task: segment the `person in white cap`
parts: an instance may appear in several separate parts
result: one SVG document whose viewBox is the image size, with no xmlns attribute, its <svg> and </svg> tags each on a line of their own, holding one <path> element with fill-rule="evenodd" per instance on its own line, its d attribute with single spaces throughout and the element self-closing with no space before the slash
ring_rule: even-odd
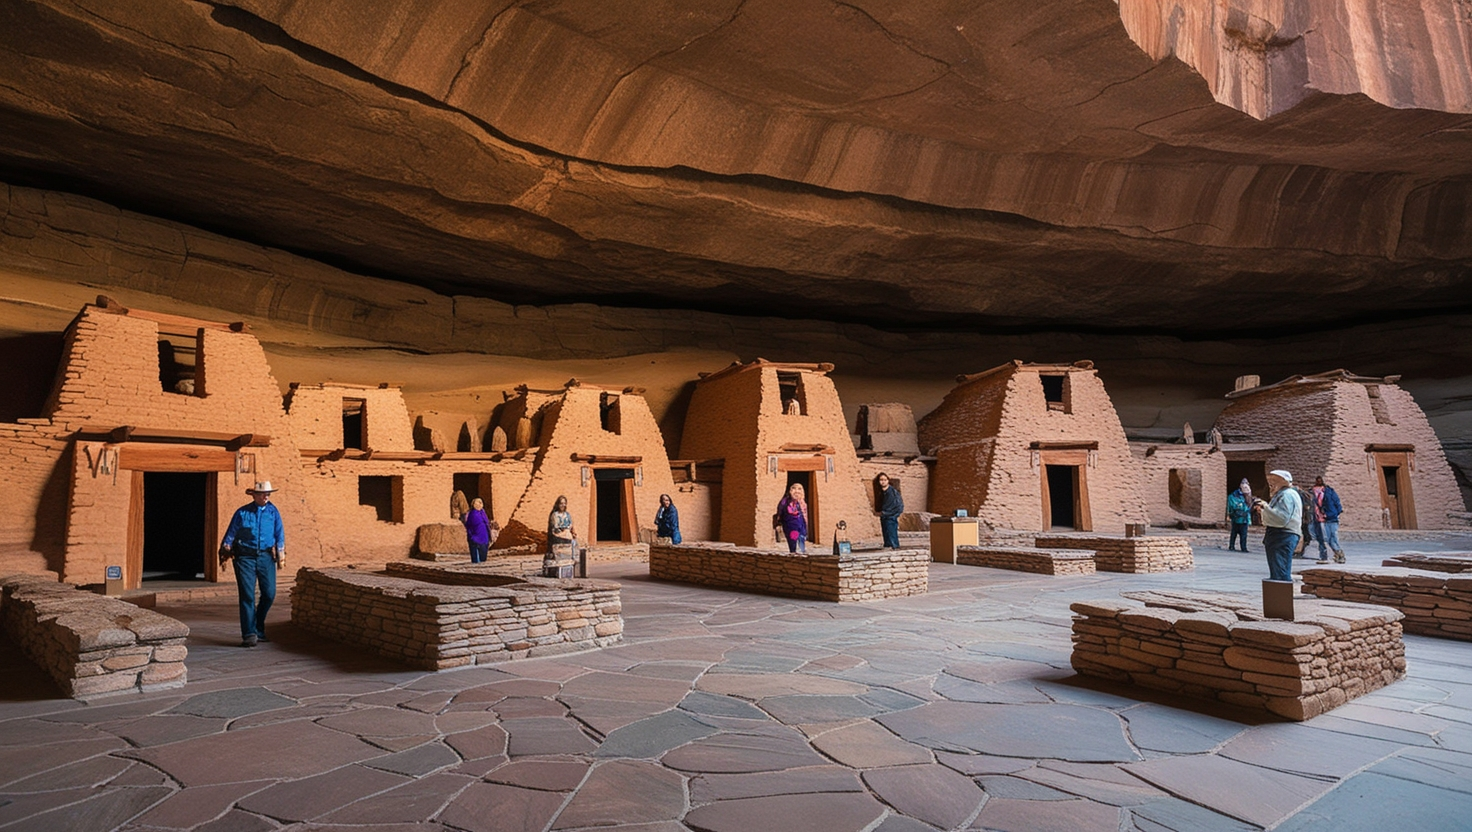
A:
<svg viewBox="0 0 1472 832">
<path fill-rule="evenodd" d="M 1296 490 L 1292 487 L 1292 474 L 1286 470 L 1279 469 L 1268 473 L 1268 482 L 1272 496 L 1271 502 L 1256 499 L 1255 504 L 1260 510 L 1266 528 L 1264 542 L 1271 580 L 1292 581 L 1291 566 L 1294 551 L 1299 541 L 1302 521 L 1303 503 Z"/>
<path fill-rule="evenodd" d="M 277 569 L 284 565 L 284 530 L 280 512 L 270 501 L 274 488 L 268 480 L 257 482 L 245 492 L 252 496 L 252 501 L 236 510 L 225 533 L 219 553 L 221 565 L 233 557 L 238 593 L 243 647 L 255 647 L 259 641 L 268 641 L 264 626 L 266 616 L 274 601 Z M 259 602 L 256 593 L 258 583 L 260 591 Z"/>
</svg>

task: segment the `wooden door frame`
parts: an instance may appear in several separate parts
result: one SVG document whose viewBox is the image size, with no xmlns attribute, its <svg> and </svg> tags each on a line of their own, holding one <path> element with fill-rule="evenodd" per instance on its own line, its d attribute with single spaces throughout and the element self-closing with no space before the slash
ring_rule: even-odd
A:
<svg viewBox="0 0 1472 832">
<path fill-rule="evenodd" d="M 1394 452 L 1374 451 L 1374 456 L 1377 485 L 1380 495 L 1382 508 L 1389 508 L 1390 496 L 1385 484 L 1384 467 L 1395 467 L 1397 495 L 1392 527 L 1396 529 L 1413 530 L 1418 528 L 1410 476 L 1409 454 L 1405 452 Z"/>
<path fill-rule="evenodd" d="M 168 444 L 125 443 L 119 446 L 119 471 L 131 476 L 124 568 L 124 589 L 141 589 L 141 573 L 143 568 L 145 488 L 144 474 L 149 473 L 205 473 L 205 537 L 202 547 L 205 580 L 213 583 L 223 579 L 217 557 L 212 556 L 222 533 L 219 527 L 219 478 L 221 473 L 235 473 L 235 454 L 218 447 Z"/>
<path fill-rule="evenodd" d="M 635 508 L 634 485 L 635 467 L 626 465 L 593 465 L 589 490 L 590 524 L 585 546 L 594 546 L 599 542 L 598 531 L 598 480 L 596 472 L 600 470 L 619 470 L 631 472 L 629 477 L 619 479 L 621 504 L 620 511 L 620 540 L 615 542 L 629 543 L 637 541 L 637 514 Z M 616 541 L 603 541 L 611 543 Z"/>
<path fill-rule="evenodd" d="M 1092 518 L 1088 495 L 1087 476 L 1089 450 L 1040 450 L 1038 471 L 1040 481 L 1042 530 L 1047 531 L 1052 528 L 1051 497 L 1047 474 L 1047 466 L 1070 467 L 1075 469 L 1073 480 L 1074 531 L 1092 531 Z"/>
</svg>

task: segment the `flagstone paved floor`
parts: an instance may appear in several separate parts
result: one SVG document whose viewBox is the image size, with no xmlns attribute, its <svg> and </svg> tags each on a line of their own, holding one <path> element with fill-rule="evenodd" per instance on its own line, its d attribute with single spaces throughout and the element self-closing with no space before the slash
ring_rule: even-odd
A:
<svg viewBox="0 0 1472 832">
<path fill-rule="evenodd" d="M 272 643 L 239 649 L 232 604 L 215 600 L 162 609 L 191 625 L 189 684 L 181 690 L 79 703 L 65 700 L 7 645 L 0 651 L 0 832 L 78 830 L 570 830 L 873 830 L 880 832 L 983 829 L 1076 832 L 1128 830 L 1463 830 L 1472 828 L 1472 644 L 1407 636 L 1408 678 L 1304 724 L 1081 680 L 1069 670 L 1069 603 L 1141 588 L 1188 588 L 1256 592 L 1266 567 L 1259 548 L 1249 556 L 1198 544 L 1196 572 L 1170 575 L 1053 577 L 935 564 L 926 596 L 852 605 L 794 601 L 649 581 L 641 564 L 606 565 L 596 574 L 624 582 L 625 643 L 602 651 L 438 674 L 412 671 L 293 630 L 282 602 L 269 627 Z M 1369 562 L 1402 550 L 1468 549 L 1472 539 L 1445 535 L 1415 543 L 1355 542 L 1350 558 Z"/>
</svg>

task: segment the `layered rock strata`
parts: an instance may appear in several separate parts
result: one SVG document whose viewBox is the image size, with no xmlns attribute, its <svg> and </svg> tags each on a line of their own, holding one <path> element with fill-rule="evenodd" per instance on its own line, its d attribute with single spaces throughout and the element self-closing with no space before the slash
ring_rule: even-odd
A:
<svg viewBox="0 0 1472 832">
<path fill-rule="evenodd" d="M 1309 719 L 1402 678 L 1406 666 L 1400 613 L 1390 608 L 1337 601 L 1297 600 L 1295 621 L 1266 621 L 1251 611 L 1252 600 L 1246 596 L 1209 596 L 1199 594 L 1181 609 L 1117 600 L 1074 603 L 1072 667 L 1081 674 L 1258 709 L 1297 721 Z M 1176 598 L 1155 603 L 1179 603 Z"/>
<path fill-rule="evenodd" d="M 1403 628 L 1409 633 L 1472 641 L 1472 575 L 1449 574 L 1394 567 L 1376 568 L 1315 568 L 1302 571 L 1304 593 L 1322 598 L 1390 606 L 1404 614 Z"/>
<path fill-rule="evenodd" d="M 1194 569 L 1194 557 L 1187 538 L 1153 536 L 1128 538 L 1098 536 L 1060 535 L 1056 536 L 1040 536 L 1035 539 L 1035 545 L 1040 548 L 1089 550 L 1093 552 L 1095 568 L 1100 571 L 1132 573 L 1145 573 L 1187 571 Z"/>
<path fill-rule="evenodd" d="M 522 658 L 552 655 L 606 646 L 620 641 L 623 629 L 619 585 L 609 581 L 581 580 L 510 579 L 503 575 L 487 574 L 478 585 L 448 585 L 392 575 L 345 569 L 304 569 L 299 570 L 291 593 L 293 623 L 326 638 L 359 646 L 379 655 L 423 669 L 436 670 Z"/>
<path fill-rule="evenodd" d="M 649 562 L 651 578 L 790 597 L 837 602 L 863 601 L 922 594 L 928 590 L 929 553 L 924 550 L 888 550 L 855 552 L 851 555 L 795 554 L 767 549 L 721 545 L 688 544 L 677 546 L 651 546 Z"/>
<path fill-rule="evenodd" d="M 135 691 L 145 692 L 183 686 L 187 679 L 186 663 L 188 627 L 175 619 L 121 600 L 83 591 L 40 575 L 13 575 L 0 579 L 0 632 L 53 679 L 66 696 L 82 699 Z"/>
</svg>

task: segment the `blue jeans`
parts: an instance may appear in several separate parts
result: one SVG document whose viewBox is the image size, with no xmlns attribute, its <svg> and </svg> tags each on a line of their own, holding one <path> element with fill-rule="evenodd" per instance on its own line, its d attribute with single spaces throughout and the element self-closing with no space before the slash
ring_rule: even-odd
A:
<svg viewBox="0 0 1472 832">
<path fill-rule="evenodd" d="M 1264 544 L 1271 580 L 1292 581 L 1291 561 L 1300 536 L 1280 528 L 1267 527 L 1264 537 Z"/>
<path fill-rule="evenodd" d="M 1229 550 L 1234 549 L 1236 542 L 1240 534 L 1242 552 L 1247 552 L 1247 532 L 1250 524 L 1246 523 L 1231 523 L 1231 535 L 1229 541 Z"/>
<path fill-rule="evenodd" d="M 787 540 L 789 547 L 789 552 L 794 553 L 805 553 L 805 546 L 806 536 L 801 534 L 794 538 L 787 535 Z"/>
<path fill-rule="evenodd" d="M 1319 560 L 1325 560 L 1329 557 L 1327 553 L 1331 550 L 1337 554 L 1341 548 L 1337 536 L 1339 521 L 1327 521 L 1321 522 L 1315 521 L 1311 522 L 1311 537 L 1318 542 Z"/>
<path fill-rule="evenodd" d="M 264 635 L 264 620 L 275 599 L 277 568 L 270 550 L 258 551 L 239 549 L 233 560 L 239 600 L 239 610 L 242 638 Z M 260 599 L 257 603 L 256 590 L 259 581 Z"/>
<path fill-rule="evenodd" d="M 884 546 L 887 548 L 895 549 L 899 549 L 898 517 L 885 517 L 881 516 L 880 520 Z"/>
<path fill-rule="evenodd" d="M 472 563 L 483 563 L 486 561 L 489 543 L 481 543 L 469 542 L 470 557 Z"/>
</svg>

